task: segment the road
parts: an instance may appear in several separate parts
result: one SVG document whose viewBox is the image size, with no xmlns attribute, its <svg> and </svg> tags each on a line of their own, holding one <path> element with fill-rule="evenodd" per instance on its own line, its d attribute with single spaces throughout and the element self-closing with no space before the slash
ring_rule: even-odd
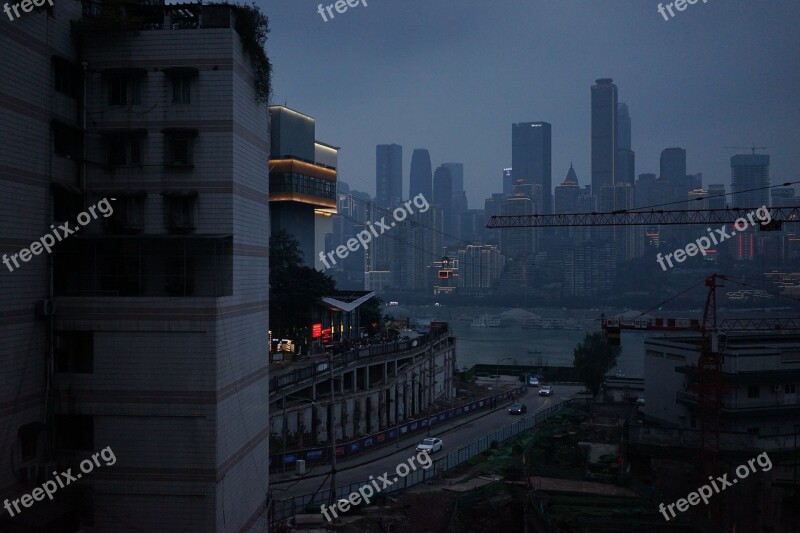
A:
<svg viewBox="0 0 800 533">
<path fill-rule="evenodd" d="M 341 486 L 347 484 L 361 482 L 368 479 L 371 474 L 376 478 L 386 472 L 394 473 L 398 464 L 408 462 L 409 458 L 416 455 L 415 448 L 424 435 L 419 434 L 401 441 L 399 450 L 394 444 L 375 450 L 365 456 L 355 457 L 347 461 L 340 461 L 337 465 L 337 485 Z M 439 458 L 518 420 L 519 416 L 508 415 L 507 408 L 511 402 L 507 402 L 490 413 L 469 422 L 462 426 L 435 432 L 431 435 L 443 439 L 444 448 L 433 455 L 434 460 Z M 308 470 L 304 478 L 271 483 L 274 498 L 278 500 L 313 493 L 321 484 L 330 470 L 330 465 L 322 464 Z M 529 392 L 520 401 L 528 406 L 527 417 L 564 400 L 575 397 L 585 387 L 573 385 L 555 385 L 553 396 L 539 397 L 537 388 L 529 388 Z M 328 478 L 325 488 L 331 483 Z M 370 456 L 375 457 L 370 462 Z"/>
</svg>

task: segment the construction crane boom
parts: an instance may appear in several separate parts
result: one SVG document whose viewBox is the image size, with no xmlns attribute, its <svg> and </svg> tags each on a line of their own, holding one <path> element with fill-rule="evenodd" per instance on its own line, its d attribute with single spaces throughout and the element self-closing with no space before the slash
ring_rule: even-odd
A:
<svg viewBox="0 0 800 533">
<path fill-rule="evenodd" d="M 724 149 L 741 150 L 751 150 L 752 154 L 755 155 L 755 151 L 758 150 L 765 150 L 769 147 L 761 146 L 755 146 L 755 143 L 753 143 L 752 146 L 746 147 L 723 147 Z"/>
<path fill-rule="evenodd" d="M 522 215 L 492 216 L 486 227 L 491 229 L 506 228 L 535 227 L 602 226 L 632 225 L 636 226 L 659 225 L 684 225 L 688 224 L 709 225 L 730 224 L 741 218 L 748 220 L 748 215 L 752 216 L 761 207 L 745 208 L 682 210 L 657 210 L 645 211 L 625 210 L 596 213 L 578 213 L 543 215 L 534 214 Z M 800 205 L 791 207 L 768 207 L 772 222 L 775 223 L 800 221 Z"/>
</svg>

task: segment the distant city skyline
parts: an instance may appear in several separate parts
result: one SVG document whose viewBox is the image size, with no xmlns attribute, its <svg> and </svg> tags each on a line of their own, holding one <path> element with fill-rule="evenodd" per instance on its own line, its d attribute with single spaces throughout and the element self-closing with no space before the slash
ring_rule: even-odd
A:
<svg viewBox="0 0 800 533">
<path fill-rule="evenodd" d="M 464 163 L 464 184 L 470 205 L 480 205 L 495 192 L 501 192 L 500 173 L 511 165 L 510 123 L 540 119 L 552 124 L 552 185 L 559 184 L 572 162 L 583 187 L 590 177 L 590 113 L 589 88 L 597 78 L 612 77 L 632 115 L 636 173 L 659 173 L 659 155 L 664 148 L 679 146 L 687 149 L 689 173 L 703 172 L 704 182 L 730 184 L 730 157 L 740 152 L 725 150 L 724 146 L 769 146 L 773 182 L 800 178 L 800 155 L 793 146 L 800 120 L 800 107 L 784 105 L 794 99 L 800 78 L 796 57 L 800 37 L 794 29 L 800 19 L 800 5 L 791 3 L 710 3 L 680 19 L 664 22 L 652 5 L 623 0 L 614 8 L 593 2 L 527 3 L 500 0 L 490 8 L 477 2 L 457 11 L 445 3 L 410 0 L 401 4 L 388 3 L 350 12 L 328 24 L 302 3 L 262 4 L 271 20 L 268 49 L 274 68 L 274 102 L 302 110 L 319 121 L 318 137 L 339 147 L 339 175 L 355 189 L 375 194 L 375 144 L 392 142 L 404 146 L 403 169 L 409 169 L 413 147 L 428 148 L 434 168 L 446 160 Z M 308 63 L 325 86 L 308 82 L 308 72 L 292 67 Z M 298 28 L 307 31 L 301 43 L 295 38 Z M 479 90 L 476 85 L 478 78 L 489 85 Z"/>
</svg>

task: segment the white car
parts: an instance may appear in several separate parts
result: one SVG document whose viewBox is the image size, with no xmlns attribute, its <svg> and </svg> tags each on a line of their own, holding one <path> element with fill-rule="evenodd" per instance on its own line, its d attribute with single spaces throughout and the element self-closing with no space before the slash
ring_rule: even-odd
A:
<svg viewBox="0 0 800 533">
<path fill-rule="evenodd" d="M 551 386 L 542 386 L 539 390 L 538 392 L 539 396 L 550 396 L 553 394 L 553 390 Z"/>
<path fill-rule="evenodd" d="M 429 437 L 424 439 L 417 445 L 416 450 L 418 452 L 426 451 L 430 453 L 435 453 L 436 451 L 440 451 L 443 447 L 443 441 L 438 438 Z"/>
<path fill-rule="evenodd" d="M 537 387 L 540 385 L 539 378 L 534 376 L 530 376 L 528 380 L 528 385 L 532 387 Z"/>
</svg>

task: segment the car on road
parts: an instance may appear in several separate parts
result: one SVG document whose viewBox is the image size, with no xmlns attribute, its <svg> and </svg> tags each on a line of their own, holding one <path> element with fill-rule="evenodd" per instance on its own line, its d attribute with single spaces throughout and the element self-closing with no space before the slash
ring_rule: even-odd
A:
<svg viewBox="0 0 800 533">
<path fill-rule="evenodd" d="M 528 381 L 528 386 L 533 387 L 537 387 L 540 385 L 539 378 L 536 376 L 529 376 Z"/>
<path fill-rule="evenodd" d="M 538 392 L 539 396 L 551 396 L 553 393 L 553 388 L 550 386 L 542 386 L 539 390 Z"/>
<path fill-rule="evenodd" d="M 508 408 L 508 413 L 512 415 L 519 415 L 527 413 L 527 407 L 525 404 L 517 402 L 512 405 Z"/>
<path fill-rule="evenodd" d="M 440 438 L 429 437 L 424 439 L 417 445 L 416 450 L 418 452 L 426 451 L 430 453 L 434 453 L 443 449 L 443 442 Z"/>
</svg>

